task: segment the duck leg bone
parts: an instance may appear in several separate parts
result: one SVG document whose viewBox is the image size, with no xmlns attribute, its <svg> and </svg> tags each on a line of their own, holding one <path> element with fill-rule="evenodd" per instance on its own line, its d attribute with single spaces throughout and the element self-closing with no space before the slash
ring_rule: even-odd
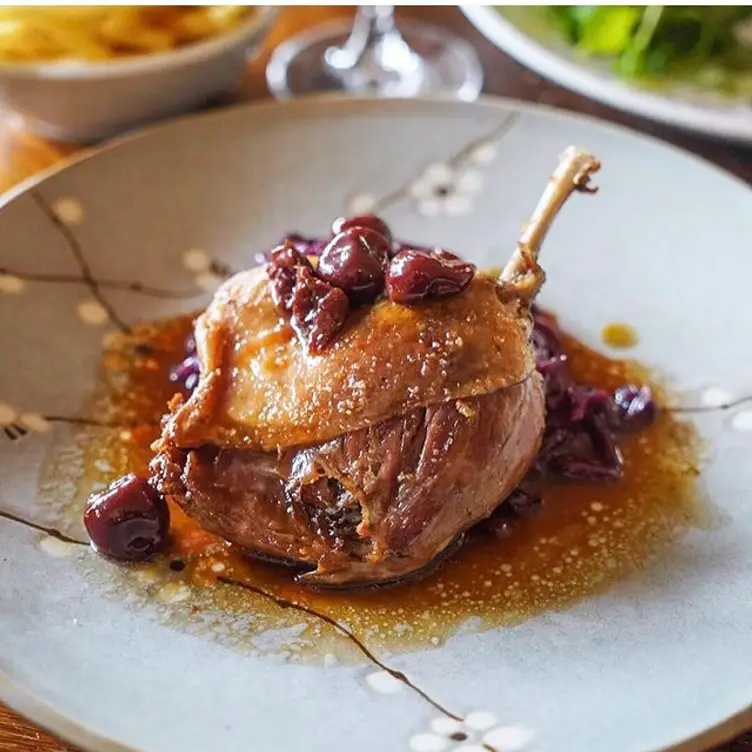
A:
<svg viewBox="0 0 752 752">
<path fill-rule="evenodd" d="M 589 185 L 589 177 L 601 168 L 598 159 L 587 151 L 574 147 L 569 147 L 561 156 L 559 165 L 551 176 L 547 186 L 517 244 L 514 254 L 503 270 L 499 279 L 502 295 L 506 299 L 517 299 L 526 304 L 531 304 L 545 281 L 545 273 L 538 263 L 538 257 L 541 245 L 554 219 L 570 195 L 576 191 L 594 194 L 598 189 Z"/>
</svg>

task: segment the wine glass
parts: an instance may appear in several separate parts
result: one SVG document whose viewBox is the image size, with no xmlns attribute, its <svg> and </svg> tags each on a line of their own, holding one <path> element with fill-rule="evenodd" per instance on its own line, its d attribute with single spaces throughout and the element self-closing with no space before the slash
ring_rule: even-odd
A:
<svg viewBox="0 0 752 752">
<path fill-rule="evenodd" d="M 408 97 L 440 93 L 453 95 L 465 101 L 475 100 L 482 88 L 483 71 L 473 47 L 463 39 L 441 28 L 414 21 L 395 23 L 394 6 L 358 6 L 352 26 L 336 23 L 321 25 L 280 45 L 273 53 L 266 71 L 268 87 L 278 98 L 284 99 L 320 91 L 337 91 L 393 97 Z"/>
</svg>

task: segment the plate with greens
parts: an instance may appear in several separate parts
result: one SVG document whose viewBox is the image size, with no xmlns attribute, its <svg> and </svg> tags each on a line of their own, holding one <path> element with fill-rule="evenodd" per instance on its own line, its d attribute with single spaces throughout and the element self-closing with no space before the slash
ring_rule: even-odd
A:
<svg viewBox="0 0 752 752">
<path fill-rule="evenodd" d="M 720 138 L 752 143 L 752 6 L 465 6 L 462 11 L 485 36 L 510 55 L 542 75 L 574 91 L 627 112 Z"/>
</svg>

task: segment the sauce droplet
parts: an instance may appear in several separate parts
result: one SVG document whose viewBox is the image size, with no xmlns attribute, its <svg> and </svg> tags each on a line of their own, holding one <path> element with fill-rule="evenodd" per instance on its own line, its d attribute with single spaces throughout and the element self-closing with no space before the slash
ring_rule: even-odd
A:
<svg viewBox="0 0 752 752">
<path fill-rule="evenodd" d="M 625 323 L 614 322 L 606 325 L 603 329 L 601 335 L 603 342 L 611 347 L 619 349 L 625 349 L 633 347 L 637 344 L 639 340 L 637 332 L 634 328 Z"/>
</svg>

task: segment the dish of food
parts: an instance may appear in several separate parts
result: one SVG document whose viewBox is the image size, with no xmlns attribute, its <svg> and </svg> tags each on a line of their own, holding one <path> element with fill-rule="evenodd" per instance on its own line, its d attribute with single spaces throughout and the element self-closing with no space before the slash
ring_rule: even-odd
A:
<svg viewBox="0 0 752 752">
<path fill-rule="evenodd" d="M 564 38 L 585 55 L 610 59 L 616 72 L 625 79 L 638 81 L 657 88 L 671 82 L 683 81 L 723 94 L 749 99 L 752 92 L 752 50 L 749 46 L 751 9 L 746 6 L 543 6 L 540 11 L 555 24 Z"/>
<path fill-rule="evenodd" d="M 583 95 L 635 114 L 710 135 L 747 142 L 752 140 L 752 116 L 749 109 L 752 75 L 752 58 L 750 54 L 750 10 L 744 6 L 649 6 L 467 6 L 462 9 L 478 29 L 503 50 L 542 75 Z"/>
<path fill-rule="evenodd" d="M 662 144 L 594 122 L 491 100 L 480 103 L 323 100 L 242 108 L 183 121 L 125 141 L 16 193 L 0 211 L 5 243 L 0 260 L 0 319 L 0 348 L 14 355 L 0 375 L 0 545 L 0 696 L 22 712 L 91 750 L 307 749 L 504 750 L 661 749 L 703 733 L 750 706 L 750 669 L 732 658 L 749 648 L 749 505 L 750 386 L 742 347 L 749 259 L 737 250 L 752 227 L 748 187 Z M 188 149 L 194 168 L 187 176 L 173 170 Z M 709 267 L 708 246 L 722 258 Z M 362 143 L 391 145 L 363 152 Z"/>
<path fill-rule="evenodd" d="M 0 62 L 0 100 L 4 109 L 22 121 L 23 129 L 56 141 L 71 141 L 80 145 L 109 138 L 136 128 L 198 109 L 238 89 L 248 60 L 257 53 L 279 10 L 273 6 L 159 8 L 155 7 L 122 8 L 105 6 L 98 8 L 0 8 L 0 58 L 5 48 L 5 57 Z M 120 33 L 133 41 L 128 45 L 117 39 Z M 98 37 L 100 27 L 107 30 L 103 39 Z M 180 24 L 189 27 L 178 33 Z"/>
<path fill-rule="evenodd" d="M 173 50 L 236 29 L 253 11 L 247 6 L 103 6 L 9 7 L 0 8 L 0 63 L 33 63 L 55 61 L 67 62 L 78 61 L 97 62 Z"/>
<path fill-rule="evenodd" d="M 448 251 L 395 241 L 390 227 L 374 214 L 336 220 L 331 239 L 308 240 L 295 233 L 270 252 L 267 264 L 232 276 L 198 318 L 183 361 L 171 374 L 186 390 L 171 399 L 150 466 L 151 480 L 130 473 L 91 497 L 83 517 L 95 549 L 119 560 L 148 560 L 168 541 L 169 507 L 176 504 L 202 527 L 247 556 L 297 568 L 296 581 L 316 587 L 344 588 L 391 584 L 423 576 L 460 545 L 464 536 L 479 523 L 511 532 L 514 517 L 532 516 L 543 503 L 536 492 L 519 486 L 527 474 L 543 483 L 614 481 L 623 473 L 623 459 L 615 435 L 651 426 L 658 410 L 648 387 L 624 384 L 611 394 L 572 384 L 560 331 L 553 319 L 532 306 L 546 275 L 538 263 L 539 245 L 569 193 L 592 191 L 588 177 L 600 167 L 594 156 L 571 148 L 564 156 L 513 255 L 497 280 Z"/>
</svg>

